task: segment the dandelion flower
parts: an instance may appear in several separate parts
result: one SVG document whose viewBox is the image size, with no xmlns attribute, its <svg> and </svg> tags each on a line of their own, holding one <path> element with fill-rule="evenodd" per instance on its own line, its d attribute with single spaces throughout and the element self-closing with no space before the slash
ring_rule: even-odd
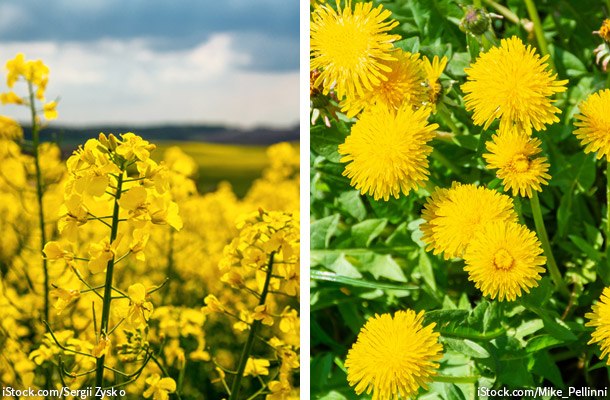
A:
<svg viewBox="0 0 610 400">
<path fill-rule="evenodd" d="M 444 252 L 444 258 L 448 259 L 461 256 L 477 232 L 487 223 L 499 221 L 517 221 L 517 215 L 513 208 L 513 202 L 511 198 L 494 190 L 472 185 L 463 185 L 455 181 L 450 189 L 437 188 L 428 200 L 422 213 L 422 218 L 426 221 L 419 226 L 423 234 L 422 240 L 429 246 L 425 249 L 436 254 Z"/>
<path fill-rule="evenodd" d="M 398 199 L 401 190 L 406 196 L 411 189 L 417 190 L 429 173 L 427 156 L 432 152 L 432 147 L 425 145 L 435 136 L 434 129 L 438 128 L 438 124 L 428 124 L 427 120 L 431 111 L 426 107 L 414 110 L 407 104 L 403 104 L 399 110 L 393 110 L 383 106 L 377 106 L 363 114 L 359 120 L 352 126 L 351 132 L 344 144 L 339 145 L 339 153 L 343 155 L 341 162 L 349 163 L 342 174 L 351 179 L 351 184 L 363 194 L 373 195 L 375 200 L 382 198 L 387 201 L 391 195 Z"/>
<path fill-rule="evenodd" d="M 540 184 L 548 184 L 547 179 L 552 178 L 547 172 L 550 166 L 544 157 L 537 157 L 541 150 L 541 141 L 526 134 L 512 127 L 493 135 L 492 141 L 486 143 L 487 150 L 491 153 L 483 155 L 487 162 L 487 169 L 498 169 L 497 175 L 503 182 L 505 191 L 512 189 L 514 197 L 519 193 L 523 196 L 532 197 L 532 189 L 542 191 Z"/>
<path fill-rule="evenodd" d="M 529 294 L 529 288 L 538 286 L 537 280 L 541 279 L 540 273 L 545 272 L 546 257 L 542 255 L 543 251 L 535 233 L 531 231 L 526 227 L 515 222 L 500 221 L 488 224 L 476 233 L 464 255 L 466 265 L 463 269 L 469 273 L 469 280 L 474 281 L 477 288 L 481 290 L 484 296 L 489 296 L 493 299 L 513 301 L 516 297 L 521 296 L 521 289 Z"/>
<path fill-rule="evenodd" d="M 364 109 L 369 108 L 376 104 L 382 104 L 389 108 L 397 109 L 405 102 L 412 106 L 419 106 L 426 98 L 426 89 L 423 85 L 424 79 L 421 60 L 419 58 L 419 54 L 412 54 L 399 49 L 393 54 L 397 60 L 381 62 L 391 69 L 391 71 L 382 73 L 386 77 L 379 84 L 374 86 L 371 90 L 364 90 L 363 96 L 357 95 L 352 98 L 348 97 L 341 103 L 342 111 L 347 113 L 347 118 L 352 118 Z"/>
<path fill-rule="evenodd" d="M 475 125 L 484 125 L 485 130 L 497 118 L 501 119 L 501 127 L 515 124 L 530 132 L 532 127 L 536 130 L 546 130 L 545 124 L 560 121 L 555 114 L 562 112 L 552 105 L 552 101 L 549 97 L 556 93 L 565 91 L 567 80 L 557 82 L 556 75 L 547 70 L 548 65 L 544 63 L 548 56 L 540 58 L 531 46 L 525 46 L 519 38 L 513 36 L 509 39 L 502 39 L 500 47 L 494 47 L 479 56 L 475 63 L 464 70 L 468 75 L 468 81 L 460 87 L 465 94 L 466 111 L 474 110 L 473 118 Z"/>
<path fill-rule="evenodd" d="M 389 72 L 390 68 L 381 62 L 396 59 L 391 52 L 394 43 L 401 36 L 385 33 L 398 25 L 395 20 L 384 21 L 392 14 L 380 5 L 373 9 L 373 2 L 358 2 L 352 11 L 352 0 L 347 0 L 342 10 L 339 0 L 336 0 L 337 11 L 325 4 L 318 5 L 313 12 L 310 27 L 310 53 L 311 57 L 310 70 L 321 69 L 322 71 L 317 81 L 322 83 L 326 95 L 334 84 L 339 100 L 345 96 L 352 97 L 356 94 L 363 95 L 363 87 L 370 91 L 385 78 L 382 72 Z"/>
<path fill-rule="evenodd" d="M 428 97 L 427 102 L 432 109 L 434 114 L 436 111 L 435 105 L 442 93 L 442 86 L 440 83 L 439 79 L 447 64 L 448 60 L 446 56 L 439 60 L 438 56 L 434 56 L 432 63 L 430 61 L 425 55 L 423 58 L 423 65 L 426 77 L 426 86 L 428 89 Z"/>
<path fill-rule="evenodd" d="M 573 132 L 581 141 L 581 145 L 586 146 L 584 150 L 587 153 L 597 151 L 597 159 L 601 159 L 604 156 L 608 157 L 610 153 L 610 90 L 606 89 L 592 94 L 579 106 L 580 114 L 574 115 L 579 121 L 573 124 L 580 128 Z"/>
<path fill-rule="evenodd" d="M 601 342 L 600 346 L 602 353 L 599 359 L 603 359 L 610 351 L 610 286 L 604 289 L 598 303 L 592 306 L 592 312 L 584 315 L 587 318 L 591 320 L 584 325 L 587 326 L 596 327 L 594 332 L 592 334 L 592 339 L 587 343 L 590 344 Z M 610 365 L 610 358 L 608 358 L 607 365 Z"/>
<path fill-rule="evenodd" d="M 406 311 L 397 311 L 393 316 L 389 314 L 376 315 L 368 320 L 358 335 L 356 342 L 349 351 L 345 363 L 347 370 L 347 378 L 350 386 L 355 386 L 355 391 L 359 395 L 366 390 L 367 395 L 373 392 L 373 400 L 405 399 L 415 396 L 419 388 L 428 389 L 427 383 L 432 382 L 439 364 L 433 362 L 441 359 L 443 347 L 438 341 L 439 333 L 433 331 L 434 323 L 423 328 L 423 310 L 417 314 L 408 308 Z"/>
<path fill-rule="evenodd" d="M 610 42 L 610 19 L 605 19 L 602 24 L 599 31 L 595 31 L 592 33 L 598 33 L 602 39 L 606 41 L 606 42 Z"/>
</svg>

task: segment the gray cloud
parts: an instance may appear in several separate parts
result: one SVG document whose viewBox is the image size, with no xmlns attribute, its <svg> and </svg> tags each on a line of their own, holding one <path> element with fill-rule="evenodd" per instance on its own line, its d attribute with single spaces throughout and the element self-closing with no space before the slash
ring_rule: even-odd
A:
<svg viewBox="0 0 610 400">
<path fill-rule="evenodd" d="M 248 68 L 274 71 L 299 70 L 299 0 L 226 0 L 222 1 L 202 0 L 131 0 L 127 1 L 111 0 L 57 0 L 53 1 L 39 0 L 0 0 L 0 38 L 5 41 L 96 41 L 102 39 L 144 39 L 156 50 L 175 50 L 192 48 L 209 39 L 212 34 L 219 32 L 231 32 L 243 39 L 238 42 L 239 49 L 251 60 Z"/>
</svg>

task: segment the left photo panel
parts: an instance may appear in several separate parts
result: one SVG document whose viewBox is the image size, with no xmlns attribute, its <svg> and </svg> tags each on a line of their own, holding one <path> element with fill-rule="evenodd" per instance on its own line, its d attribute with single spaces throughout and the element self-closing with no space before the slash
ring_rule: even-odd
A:
<svg viewBox="0 0 610 400">
<path fill-rule="evenodd" d="M 257 4 L 243 0 L 210 4 L 206 2 L 56 2 L 41 7 L 40 2 L 0 0 L 0 387 L 2 399 L 225 399 L 229 400 L 298 399 L 300 395 L 300 266 L 299 3 L 273 0 Z"/>
</svg>

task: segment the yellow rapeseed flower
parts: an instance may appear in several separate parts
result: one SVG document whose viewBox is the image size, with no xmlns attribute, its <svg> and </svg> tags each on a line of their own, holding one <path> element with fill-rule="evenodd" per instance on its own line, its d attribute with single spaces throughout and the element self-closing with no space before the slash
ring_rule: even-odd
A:
<svg viewBox="0 0 610 400">
<path fill-rule="evenodd" d="M 354 97 L 357 92 L 361 97 L 364 93 L 363 88 L 370 90 L 382 80 L 386 79 L 382 72 L 389 72 L 390 68 L 381 62 L 396 59 L 390 51 L 393 47 L 393 43 L 401 36 L 386 34 L 399 24 L 393 20 L 385 21 L 392 13 L 383 9 L 382 4 L 373 9 L 373 2 L 357 2 L 352 10 L 352 0 L 346 0 L 343 10 L 340 5 L 340 0 L 336 0 L 337 10 L 325 4 L 316 5 L 310 24 L 310 70 L 322 70 L 316 81 L 315 87 L 322 83 L 326 95 L 333 86 L 339 99 L 345 96 Z"/>
<path fill-rule="evenodd" d="M 585 315 L 590 321 L 585 324 L 585 326 L 595 327 L 595 330 L 592 334 L 592 338 L 587 344 L 599 343 L 602 353 L 599 359 L 603 359 L 610 351 L 610 287 L 605 287 L 597 304 L 593 305 L 591 313 L 586 313 Z M 610 365 L 610 358 L 608 358 L 607 365 Z"/>
<path fill-rule="evenodd" d="M 555 114 L 562 111 L 552 105 L 553 101 L 549 97 L 556 93 L 565 91 L 568 80 L 556 81 L 556 75 L 547 70 L 548 65 L 544 63 L 548 56 L 540 57 L 530 45 L 526 47 L 520 39 L 514 36 L 509 39 L 502 39 L 500 47 L 494 47 L 479 56 L 474 64 L 465 69 L 468 81 L 460 87 L 465 94 L 464 99 L 467 110 L 474 110 L 473 120 L 476 125 L 484 125 L 485 130 L 496 118 L 500 118 L 501 127 L 516 124 L 524 130 L 531 131 L 532 126 L 535 130 L 546 130 L 545 124 L 560 121 Z"/>
<path fill-rule="evenodd" d="M 413 54 L 397 49 L 393 55 L 397 60 L 385 60 L 381 63 L 392 70 L 384 73 L 385 79 L 381 81 L 370 90 L 364 90 L 364 94 L 361 96 L 357 94 L 353 97 L 348 97 L 340 104 L 343 112 L 346 112 L 348 118 L 352 118 L 364 109 L 365 110 L 376 104 L 384 105 L 389 108 L 398 109 L 403 103 L 407 103 L 411 106 L 421 106 L 422 101 L 426 101 L 426 89 L 423 85 L 425 79 L 423 73 L 422 66 L 422 62 L 419 58 L 419 54 Z"/>
<path fill-rule="evenodd" d="M 342 174 L 351 179 L 351 185 L 360 190 L 362 194 L 369 194 L 376 200 L 382 198 L 387 201 L 391 195 L 398 199 L 401 192 L 407 195 L 411 189 L 417 190 L 428 177 L 428 163 L 427 156 L 432 152 L 432 148 L 426 144 L 435 136 L 434 130 L 438 128 L 438 124 L 428 124 L 430 109 L 423 107 L 414 111 L 409 104 L 404 104 L 396 111 L 383 106 L 377 106 L 363 114 L 359 120 L 352 126 L 351 132 L 344 144 L 339 145 L 338 152 L 343 155 L 341 162 L 349 163 Z"/>
<path fill-rule="evenodd" d="M 548 184 L 547 180 L 552 178 L 547 172 L 550 166 L 546 161 L 546 157 L 539 157 L 541 141 L 537 138 L 533 138 L 513 126 L 507 129 L 498 131 L 497 135 L 493 135 L 492 140 L 486 143 L 486 148 L 490 153 L 482 155 L 487 162 L 487 169 L 498 169 L 497 176 L 503 180 L 504 188 L 507 192 L 512 188 L 513 196 L 520 194 L 532 198 L 532 189 L 542 192 L 541 184 Z"/>
<path fill-rule="evenodd" d="M 517 215 L 513 208 L 513 202 L 511 198 L 494 190 L 469 184 L 465 185 L 455 182 L 450 189 L 438 188 L 428 199 L 421 217 L 426 221 L 419 226 L 423 234 L 422 240 L 428 245 L 426 251 L 433 251 L 435 255 L 443 251 L 445 259 L 461 257 L 464 251 L 472 240 L 476 232 L 489 222 L 502 221 L 517 221 Z"/>
<path fill-rule="evenodd" d="M 397 311 L 393 316 L 389 314 L 376 315 L 368 320 L 358 335 L 356 342 L 349 351 L 345 363 L 347 370 L 347 378 L 350 386 L 355 386 L 355 391 L 359 395 L 366 390 L 367 395 L 373 392 L 372 400 L 406 399 L 415 396 L 420 386 L 428 390 L 427 383 L 432 382 L 439 364 L 433 362 L 441 359 L 443 347 L 438 341 L 439 333 L 433 331 L 434 323 L 423 328 L 423 310 L 417 314 L 408 308 L 406 311 Z"/>
<path fill-rule="evenodd" d="M 0 139 L 19 140 L 23 137 L 23 131 L 19 123 L 13 119 L 8 117 L 2 116 L 0 114 Z"/>
<path fill-rule="evenodd" d="M 546 257 L 542 255 L 543 251 L 535 233 L 531 231 L 526 227 L 515 222 L 501 221 L 487 224 L 475 234 L 464 255 L 466 265 L 463 269 L 469 273 L 469 280 L 474 281 L 477 288 L 481 290 L 484 296 L 489 296 L 493 299 L 513 301 L 516 297 L 521 296 L 521 289 L 529 294 L 529 288 L 538 286 L 537 280 L 541 280 L 540 273 L 545 272 Z"/>
<path fill-rule="evenodd" d="M 152 396 L 154 400 L 169 400 L 169 393 L 175 392 L 176 388 L 176 382 L 172 378 L 166 377 L 162 378 L 156 373 L 146 379 L 145 383 L 149 386 L 143 394 L 144 398 L 149 398 Z"/>
<path fill-rule="evenodd" d="M 244 372 L 244 377 L 249 375 L 254 377 L 264 375 L 269 375 L 269 368 L 270 364 L 269 360 L 265 359 L 256 359 L 252 357 L 248 358 Z"/>
<path fill-rule="evenodd" d="M 579 121 L 573 124 L 580 128 L 573 132 L 581 141 L 581 145 L 586 146 L 584 150 L 587 153 L 597 151 L 597 160 L 605 156 L 607 160 L 610 153 L 610 89 L 604 89 L 588 96 L 579 106 L 580 114 L 574 115 Z"/>
</svg>

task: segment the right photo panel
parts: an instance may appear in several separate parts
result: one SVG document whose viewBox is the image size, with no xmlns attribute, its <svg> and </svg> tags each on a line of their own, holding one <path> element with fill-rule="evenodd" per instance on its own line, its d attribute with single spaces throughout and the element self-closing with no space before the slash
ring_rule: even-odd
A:
<svg viewBox="0 0 610 400">
<path fill-rule="evenodd" d="M 608 398 L 610 382 L 610 85 L 610 1 L 474 0 L 388 1 L 310 0 L 310 388 L 311 398 L 329 400 L 360 399 L 385 400 L 412 399 Z"/>
</svg>

